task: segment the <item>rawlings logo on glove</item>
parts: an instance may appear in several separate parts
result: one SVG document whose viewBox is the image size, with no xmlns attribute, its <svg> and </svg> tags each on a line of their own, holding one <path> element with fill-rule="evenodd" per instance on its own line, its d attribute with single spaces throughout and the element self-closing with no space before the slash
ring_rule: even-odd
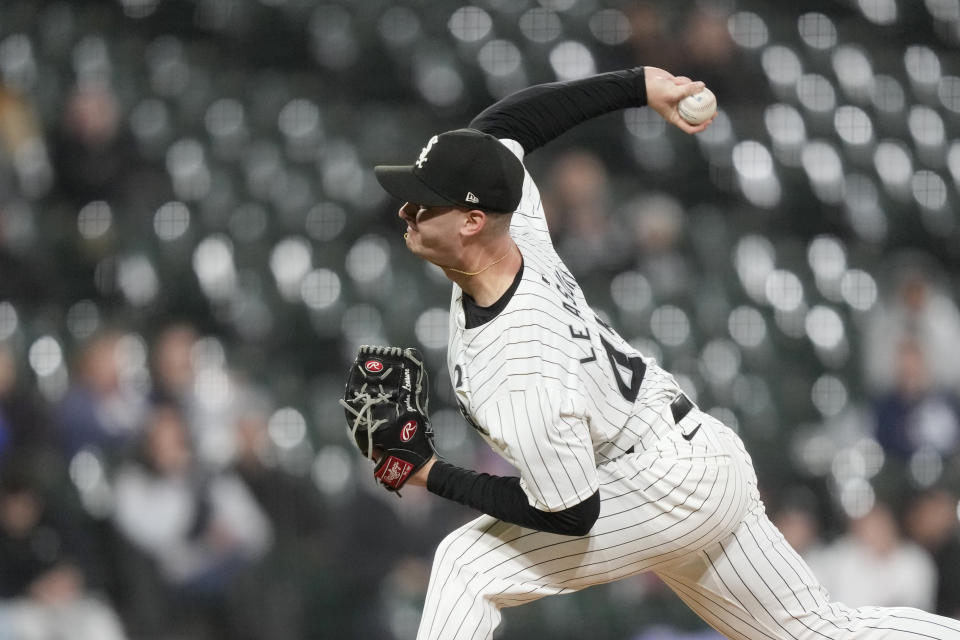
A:
<svg viewBox="0 0 960 640">
<path fill-rule="evenodd" d="M 390 455 L 383 464 L 378 465 L 377 469 L 374 474 L 387 488 L 395 490 L 399 489 L 404 483 L 413 470 L 413 465 L 410 463 Z"/>
<path fill-rule="evenodd" d="M 400 436 L 402 442 L 407 442 L 415 435 L 417 427 L 417 422 L 414 420 L 410 420 L 405 423 L 401 429 Z"/>
<path fill-rule="evenodd" d="M 433 443 L 434 433 L 430 426 L 428 414 L 428 378 L 420 352 L 413 348 L 366 346 L 361 347 L 349 373 L 344 396 L 340 403 L 345 409 L 349 434 L 363 455 L 375 462 L 374 475 L 388 490 L 398 491 L 413 474 L 436 454 Z"/>
</svg>

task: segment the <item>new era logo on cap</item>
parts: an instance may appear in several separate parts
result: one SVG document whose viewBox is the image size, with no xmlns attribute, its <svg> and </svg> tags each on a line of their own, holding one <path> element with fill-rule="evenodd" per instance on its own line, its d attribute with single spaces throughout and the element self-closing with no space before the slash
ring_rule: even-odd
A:
<svg viewBox="0 0 960 640">
<path fill-rule="evenodd" d="M 493 136 L 474 129 L 459 129 L 432 136 L 412 165 L 375 167 L 375 174 L 382 187 L 398 199 L 423 206 L 433 207 L 450 206 L 482 209 L 487 212 L 508 213 L 515 211 L 521 199 L 525 174 L 522 163 L 509 149 Z"/>
</svg>

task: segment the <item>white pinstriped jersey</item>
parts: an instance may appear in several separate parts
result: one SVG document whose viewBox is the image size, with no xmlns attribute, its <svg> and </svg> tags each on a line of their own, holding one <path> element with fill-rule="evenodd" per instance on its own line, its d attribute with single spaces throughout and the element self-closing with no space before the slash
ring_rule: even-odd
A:
<svg viewBox="0 0 960 640">
<path fill-rule="evenodd" d="M 551 242 L 538 188 L 527 172 L 522 201 L 513 216 L 510 232 L 523 255 L 523 278 L 508 304 L 496 317 L 478 327 L 466 329 L 461 288 L 453 286 L 447 363 L 461 410 L 494 450 L 520 471 L 521 483 L 532 506 L 549 512 L 568 508 L 591 496 L 598 489 L 597 465 L 635 447 L 639 452 L 657 443 L 669 423 L 657 418 L 680 391 L 673 377 L 633 348 L 589 308 L 583 293 L 561 260 Z M 522 160 L 523 148 L 512 140 L 501 141 Z"/>
<path fill-rule="evenodd" d="M 586 536 L 568 536 L 535 530 L 483 515 L 446 536 L 436 552 L 417 638 L 421 640 L 492 640 L 502 609 L 653 570 L 701 619 L 732 640 L 960 640 L 960 622 L 911 608 L 849 607 L 832 601 L 800 557 L 766 516 L 750 457 L 736 433 L 695 406 L 678 421 L 670 414 L 669 403 L 680 392 L 673 377 L 631 348 L 594 315 L 551 244 L 537 189 L 527 174 L 520 209 L 514 214 L 511 232 L 524 257 L 524 270 L 515 292 L 498 314 L 483 325 L 466 330 L 461 289 L 453 287 L 448 363 L 461 408 L 494 449 L 517 467 L 531 505 L 542 510 L 562 510 L 599 491 L 600 513 Z M 519 157 L 519 144 L 503 141 Z M 619 455 L 632 446 L 638 450 L 632 455 Z"/>
</svg>

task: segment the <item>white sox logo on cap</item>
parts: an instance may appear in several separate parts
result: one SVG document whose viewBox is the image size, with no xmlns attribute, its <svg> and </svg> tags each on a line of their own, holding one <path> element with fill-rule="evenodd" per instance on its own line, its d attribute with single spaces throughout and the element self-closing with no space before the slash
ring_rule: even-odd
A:
<svg viewBox="0 0 960 640">
<path fill-rule="evenodd" d="M 437 143 L 439 139 L 437 135 L 434 135 L 428 142 L 426 146 L 422 149 L 418 158 L 415 162 L 415 165 L 419 168 L 423 168 L 423 164 L 427 162 L 429 153 L 433 146 Z"/>
<path fill-rule="evenodd" d="M 379 165 L 374 168 L 375 175 L 384 189 L 399 199 L 425 207 L 451 207 L 481 208 L 487 212 L 513 213 L 522 198 L 525 173 L 522 164 L 509 148 L 492 135 L 471 129 L 459 129 L 431 136 L 412 165 Z"/>
</svg>

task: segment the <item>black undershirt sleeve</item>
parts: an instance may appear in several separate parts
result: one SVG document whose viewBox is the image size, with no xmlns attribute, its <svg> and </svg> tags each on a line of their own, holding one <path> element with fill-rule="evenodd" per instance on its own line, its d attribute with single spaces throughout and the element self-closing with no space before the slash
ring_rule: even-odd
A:
<svg viewBox="0 0 960 640">
<path fill-rule="evenodd" d="M 573 81 L 548 83 L 533 86 L 509 95 L 487 108 L 472 120 L 470 127 L 498 137 L 517 140 L 528 154 L 579 123 L 604 114 L 625 108 L 645 106 L 647 102 L 645 79 L 643 67 L 605 73 Z"/>
<path fill-rule="evenodd" d="M 473 508 L 504 521 L 540 531 L 573 536 L 585 536 L 599 517 L 600 507 L 599 491 L 580 503 L 562 511 L 552 512 L 541 511 L 529 505 L 527 497 L 520 485 L 520 478 L 514 477 L 494 476 L 461 468 L 437 459 L 428 475 L 427 488 L 432 493 Z"/>
</svg>

